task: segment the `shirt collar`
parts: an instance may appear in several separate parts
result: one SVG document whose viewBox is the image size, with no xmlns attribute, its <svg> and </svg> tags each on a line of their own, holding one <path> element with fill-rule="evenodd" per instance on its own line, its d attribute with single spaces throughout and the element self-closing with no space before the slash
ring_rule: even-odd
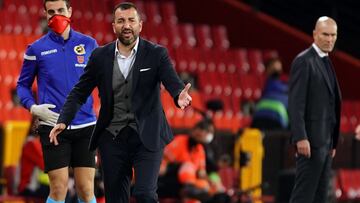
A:
<svg viewBox="0 0 360 203">
<path fill-rule="evenodd" d="M 323 52 L 314 42 L 312 45 L 312 46 L 320 57 L 322 58 L 329 55 L 328 54 L 328 53 Z"/>
<path fill-rule="evenodd" d="M 48 30 L 48 33 L 51 39 L 55 40 L 54 41 L 63 43 L 65 41 L 69 41 L 72 37 L 74 31 L 71 27 L 69 33 L 69 38 L 66 40 L 64 40 L 64 39 L 61 35 L 57 34 L 51 29 Z"/>
<path fill-rule="evenodd" d="M 132 50 L 131 53 L 130 57 L 131 56 L 132 56 L 136 54 L 138 48 L 139 42 L 139 36 L 136 41 L 135 45 Z M 124 55 L 121 55 L 118 49 L 118 48 L 117 44 L 119 43 L 119 39 L 116 40 L 115 49 L 115 58 L 118 54 L 122 56 Z"/>
</svg>

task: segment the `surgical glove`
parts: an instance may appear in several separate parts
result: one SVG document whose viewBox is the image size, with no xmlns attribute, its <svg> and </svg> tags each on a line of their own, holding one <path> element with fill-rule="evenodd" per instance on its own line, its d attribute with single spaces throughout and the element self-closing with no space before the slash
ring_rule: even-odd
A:
<svg viewBox="0 0 360 203">
<path fill-rule="evenodd" d="M 44 121 L 44 122 L 53 126 L 55 125 L 59 117 L 59 114 L 50 110 L 51 109 L 56 107 L 55 105 L 51 104 L 45 104 L 35 105 L 35 104 L 31 106 L 30 110 L 31 114 L 36 116 L 40 118 L 40 120 Z"/>
</svg>

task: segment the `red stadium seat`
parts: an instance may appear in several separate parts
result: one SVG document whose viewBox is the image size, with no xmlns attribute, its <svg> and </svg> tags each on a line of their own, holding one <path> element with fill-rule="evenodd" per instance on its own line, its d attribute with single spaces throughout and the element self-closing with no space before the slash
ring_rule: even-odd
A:
<svg viewBox="0 0 360 203">
<path fill-rule="evenodd" d="M 341 132 L 350 133 L 354 132 L 356 126 L 360 124 L 360 102 L 356 101 L 343 101 L 342 103 L 341 122 L 340 124 Z"/>
<path fill-rule="evenodd" d="M 238 74 L 230 74 L 229 77 L 229 82 L 232 88 L 231 95 L 231 108 L 234 113 L 237 113 L 241 111 L 241 100 L 243 95 L 243 91 L 241 87 L 240 80 L 240 75 Z"/>
<path fill-rule="evenodd" d="M 225 130 L 225 125 L 224 112 L 222 111 L 218 111 L 214 113 L 212 119 L 214 123 L 216 129 L 223 130 Z"/>
<path fill-rule="evenodd" d="M 207 50 L 212 48 L 214 43 L 212 39 L 211 33 L 211 29 L 209 25 L 208 25 L 202 24 L 204 25 L 196 25 L 195 28 L 195 32 L 197 43 L 197 47 L 201 48 L 199 49 Z"/>
<path fill-rule="evenodd" d="M 338 171 L 338 175 L 339 183 L 342 195 L 340 196 L 340 200 L 360 200 L 360 180 L 359 182 L 360 176 L 360 170 L 358 170 L 342 169 Z"/>
<path fill-rule="evenodd" d="M 255 49 L 251 49 L 247 51 L 248 55 L 249 65 L 250 63 L 250 72 L 260 75 L 263 74 L 264 70 L 264 67 L 262 58 L 262 54 L 261 50 Z"/>
<path fill-rule="evenodd" d="M 356 127 L 356 126 L 360 124 L 360 102 L 358 101 L 354 101 L 352 102 L 353 104 L 353 109 L 354 109 L 352 117 L 350 118 L 350 122 L 352 126 L 352 127 L 351 131 L 354 132 L 354 131 Z"/>
<path fill-rule="evenodd" d="M 90 6 L 92 11 L 95 15 L 99 13 L 100 13 L 104 15 L 105 14 L 110 13 L 113 11 L 109 9 L 112 8 L 114 8 L 109 4 L 112 2 L 108 1 L 102 1 L 102 3 L 98 3 L 100 2 L 97 0 L 90 0 L 89 3 Z"/>
<path fill-rule="evenodd" d="M 147 16 L 146 23 L 150 23 L 152 24 L 159 25 L 162 21 L 161 14 L 160 16 L 159 6 L 157 2 L 155 1 L 145 1 L 144 3 L 144 7 L 146 15 Z"/>
<path fill-rule="evenodd" d="M 99 89 L 95 88 L 92 93 L 93 101 L 94 101 L 93 105 L 95 112 L 97 116 L 99 115 L 99 111 L 101 106 L 99 95 L 98 90 Z"/>
<path fill-rule="evenodd" d="M 142 21 L 146 22 L 142 25 L 146 24 L 147 20 L 148 22 L 148 17 L 146 11 L 144 1 L 140 0 L 136 0 L 132 1 L 136 6 L 138 10 L 140 13 Z M 115 0 L 115 2 L 119 3 L 119 1 Z M 116 5 L 115 3 L 114 5 Z"/>
<path fill-rule="evenodd" d="M 276 58 L 280 56 L 279 55 L 277 51 L 272 49 L 264 49 L 266 50 L 262 50 L 262 58 L 264 62 L 265 62 L 272 58 Z"/>
<path fill-rule="evenodd" d="M 163 25 L 165 27 L 165 31 L 169 41 L 168 46 L 168 47 L 173 48 L 178 48 L 181 44 L 182 43 L 181 38 L 179 32 L 179 26 L 178 26 L 175 24 L 167 24 Z"/>
<path fill-rule="evenodd" d="M 246 120 L 241 112 L 237 112 L 232 118 L 231 124 L 232 128 L 232 132 L 234 133 L 239 132 L 237 131 L 241 128 L 243 128 L 247 126 L 246 122 L 243 121 Z"/>
<path fill-rule="evenodd" d="M 230 52 L 231 58 L 236 67 L 238 73 L 242 74 L 246 74 L 250 71 L 250 67 L 247 55 L 247 50 L 245 49 L 232 49 Z"/>
<path fill-rule="evenodd" d="M 263 84 L 262 78 L 260 76 L 253 74 L 250 74 L 246 75 L 242 75 L 240 79 L 240 84 L 242 89 L 243 95 L 243 99 L 249 101 L 254 101 L 258 100 L 261 96 L 261 95 Z"/>
<path fill-rule="evenodd" d="M 4 28 L 6 23 L 5 16 L 6 15 L 8 14 L 4 12 L 7 12 L 3 9 L 0 9 L 0 33 L 4 33 Z"/>
<path fill-rule="evenodd" d="M 200 110 L 201 111 L 205 111 L 205 107 L 203 99 L 201 96 L 200 92 L 196 90 L 191 90 L 190 93 L 190 95 L 192 98 L 191 106 L 196 109 Z"/>
<path fill-rule="evenodd" d="M 32 120 L 31 119 L 31 115 L 30 112 L 21 106 L 14 106 L 14 107 L 10 109 L 10 113 L 8 117 L 9 120 L 28 121 Z"/>
<path fill-rule="evenodd" d="M 17 13 L 16 11 L 17 7 L 16 8 L 15 4 L 10 4 L 7 8 L 6 14 L 5 12 L 3 15 L 3 24 L 2 33 L 7 34 L 12 33 L 10 34 L 14 33 L 16 21 Z"/>
<path fill-rule="evenodd" d="M 184 72 L 184 71 L 188 72 L 192 74 L 196 74 L 200 71 L 200 63 L 201 61 L 200 54 L 199 50 L 195 49 L 189 50 L 190 49 L 179 48 L 174 50 L 176 63 L 176 70 L 179 72 Z M 204 63 L 203 66 L 205 65 L 206 66 Z"/>
<path fill-rule="evenodd" d="M 154 22 L 147 22 L 146 25 L 143 25 L 143 28 L 145 28 L 145 30 L 147 38 L 148 39 L 153 42 L 156 43 L 160 44 L 166 47 L 168 47 L 170 42 L 169 37 L 168 33 L 167 35 L 166 27 L 162 25 L 153 23 Z"/>
<path fill-rule="evenodd" d="M 160 8 L 162 19 L 162 20 L 165 24 L 172 25 L 176 25 L 178 21 L 177 15 L 176 14 L 176 10 L 174 2 L 170 1 L 165 1 L 167 2 L 163 2 L 160 4 Z"/>
<path fill-rule="evenodd" d="M 29 18 L 29 13 L 27 6 L 24 4 L 22 4 L 17 7 L 17 14 L 16 12 L 17 17 L 15 21 L 15 25 L 14 34 L 23 34 L 30 35 L 32 32 L 33 27 L 32 29 L 31 15 Z"/>
<path fill-rule="evenodd" d="M 219 26 L 212 26 L 211 28 L 211 32 L 214 44 L 214 48 L 217 50 L 228 50 L 230 46 L 230 43 L 228 38 L 227 31 L 226 27 L 222 25 L 217 25 Z"/>
<path fill-rule="evenodd" d="M 164 111 L 168 121 L 171 126 L 173 126 L 173 124 L 175 113 L 175 106 L 174 101 L 168 92 L 164 90 L 162 90 L 161 93 L 161 99 Z"/>
<path fill-rule="evenodd" d="M 190 49 L 195 47 L 197 43 L 196 41 L 194 27 L 192 24 L 186 23 L 188 24 L 180 24 L 179 27 L 180 35 L 182 43 L 181 46 L 182 47 Z"/>
<path fill-rule="evenodd" d="M 198 112 L 192 108 L 186 108 L 184 111 L 184 116 L 183 123 L 182 127 L 184 128 L 188 128 L 189 129 L 193 127 L 196 123 L 202 119 L 202 115 Z"/>
</svg>

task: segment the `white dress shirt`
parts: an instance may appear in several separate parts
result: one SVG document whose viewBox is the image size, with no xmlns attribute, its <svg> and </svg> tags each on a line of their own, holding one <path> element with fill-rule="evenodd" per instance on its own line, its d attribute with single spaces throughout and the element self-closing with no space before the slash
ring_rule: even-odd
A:
<svg viewBox="0 0 360 203">
<path fill-rule="evenodd" d="M 135 60 L 139 42 L 139 38 L 137 38 L 136 43 L 132 50 L 131 49 L 131 54 L 128 56 L 127 57 L 123 55 L 119 52 L 118 47 L 119 40 L 117 38 L 116 42 L 115 51 L 115 56 L 117 60 L 120 70 L 124 77 L 125 78 L 127 78 L 128 74 L 130 71 Z"/>
</svg>

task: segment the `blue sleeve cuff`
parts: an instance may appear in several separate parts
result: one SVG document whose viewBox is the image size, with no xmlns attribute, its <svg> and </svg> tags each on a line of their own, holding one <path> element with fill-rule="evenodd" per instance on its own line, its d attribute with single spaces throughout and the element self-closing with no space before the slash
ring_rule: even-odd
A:
<svg viewBox="0 0 360 203">
<path fill-rule="evenodd" d="M 26 108 L 30 111 L 31 106 L 35 104 L 37 104 L 33 101 L 28 101 L 25 105 Z"/>
</svg>

